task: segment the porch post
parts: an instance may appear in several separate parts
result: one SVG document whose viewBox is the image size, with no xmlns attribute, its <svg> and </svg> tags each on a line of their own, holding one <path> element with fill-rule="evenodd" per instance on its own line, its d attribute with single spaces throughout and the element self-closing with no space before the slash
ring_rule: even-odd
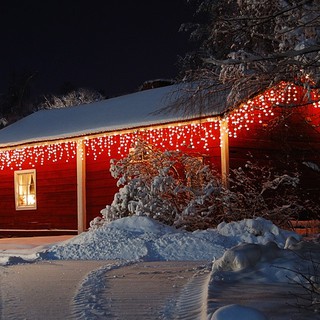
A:
<svg viewBox="0 0 320 320">
<path fill-rule="evenodd" d="M 79 234 L 86 230 L 86 154 L 85 145 L 82 140 L 77 140 L 77 155 L 76 159 L 77 167 L 77 212 L 78 230 L 78 234 Z"/>
<path fill-rule="evenodd" d="M 227 188 L 229 187 L 229 145 L 228 124 L 228 120 L 224 118 L 220 120 L 220 141 L 221 161 L 221 167 L 222 185 Z"/>
</svg>

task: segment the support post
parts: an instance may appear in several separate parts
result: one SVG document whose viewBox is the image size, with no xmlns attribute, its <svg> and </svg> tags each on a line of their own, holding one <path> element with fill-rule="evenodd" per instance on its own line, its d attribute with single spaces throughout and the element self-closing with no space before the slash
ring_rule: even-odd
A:
<svg viewBox="0 0 320 320">
<path fill-rule="evenodd" d="M 79 234 L 86 230 L 86 153 L 84 141 L 80 140 L 77 143 L 77 155 L 76 160 L 77 168 L 77 212 L 78 230 L 78 234 Z"/>
<path fill-rule="evenodd" d="M 225 188 L 229 188 L 229 144 L 228 125 L 228 121 L 227 119 L 224 119 L 220 120 L 220 141 L 221 161 L 221 170 L 222 184 Z"/>
</svg>

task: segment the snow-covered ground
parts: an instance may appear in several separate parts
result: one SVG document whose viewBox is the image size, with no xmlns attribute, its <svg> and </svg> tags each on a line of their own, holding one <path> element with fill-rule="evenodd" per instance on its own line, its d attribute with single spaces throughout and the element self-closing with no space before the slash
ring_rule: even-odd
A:
<svg viewBox="0 0 320 320">
<path fill-rule="evenodd" d="M 141 262 L 161 261 L 188 261 L 201 262 L 205 261 L 210 268 L 205 280 L 198 281 L 201 285 L 200 292 L 201 299 L 208 299 L 210 293 L 223 284 L 282 284 L 302 280 L 301 273 L 305 272 L 310 274 L 312 266 L 310 260 L 319 261 L 319 242 L 301 242 L 300 236 L 292 232 L 281 230 L 270 222 L 261 218 L 244 220 L 227 224 L 222 222 L 217 228 L 203 231 L 190 232 L 178 230 L 161 224 L 147 217 L 139 216 L 133 216 L 115 221 L 98 228 L 68 239 L 58 238 L 61 242 L 50 244 L 43 243 L 39 245 L 27 243 L 19 246 L 0 241 L 0 264 L 3 266 L 0 271 L 8 273 L 15 265 L 28 262 L 51 262 L 50 266 L 58 261 L 75 260 L 98 261 L 113 260 L 114 262 L 102 268 L 92 271 L 87 277 L 87 281 L 81 283 L 74 297 L 79 297 L 89 281 L 91 290 L 101 306 L 104 298 L 99 296 L 100 278 L 115 268 L 123 267 Z M 223 302 L 216 298 L 215 303 L 207 303 L 206 313 L 209 319 L 235 319 L 233 314 L 237 314 L 237 319 L 270 319 L 269 315 L 264 307 L 259 309 L 259 305 L 240 305 L 224 306 Z M 93 303 L 89 308 L 94 309 L 99 307 Z M 318 319 L 319 313 L 314 313 L 314 319 Z M 1 310 L 1 294 L 0 296 L 0 312 Z M 180 306 L 185 304 L 180 300 Z M 309 260 L 311 253 L 313 258 Z M 90 320 L 90 316 L 84 318 Z"/>
</svg>

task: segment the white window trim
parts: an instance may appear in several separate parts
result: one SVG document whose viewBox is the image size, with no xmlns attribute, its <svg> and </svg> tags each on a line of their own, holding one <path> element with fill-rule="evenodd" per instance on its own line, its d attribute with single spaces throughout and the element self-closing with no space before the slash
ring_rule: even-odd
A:
<svg viewBox="0 0 320 320">
<path fill-rule="evenodd" d="M 19 170 L 14 172 L 14 181 L 15 201 L 15 206 L 16 210 L 36 210 L 37 208 L 37 201 L 36 182 L 36 170 L 34 169 L 29 169 L 27 170 Z M 32 173 L 34 177 L 34 185 L 35 199 L 35 203 L 31 205 L 19 205 L 19 197 L 18 186 L 19 188 L 18 179 L 19 175 L 24 174 L 30 174 L 28 173 Z"/>
</svg>

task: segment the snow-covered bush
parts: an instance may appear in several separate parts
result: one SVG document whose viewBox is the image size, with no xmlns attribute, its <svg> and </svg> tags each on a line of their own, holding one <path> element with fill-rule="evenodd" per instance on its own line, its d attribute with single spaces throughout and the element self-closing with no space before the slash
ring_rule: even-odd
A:
<svg viewBox="0 0 320 320">
<path fill-rule="evenodd" d="M 200 193 L 190 201 L 180 216 L 180 221 L 188 221 L 190 217 L 197 216 L 198 227 L 202 229 L 205 225 L 215 226 L 224 221 L 228 222 L 237 221 L 248 218 L 263 217 L 282 227 L 287 228 L 291 227 L 291 219 L 297 220 L 303 216 L 311 219 L 315 218 L 320 210 L 320 205 L 306 195 L 300 184 L 300 175 L 294 165 L 281 170 L 280 166 L 276 167 L 271 162 L 267 165 L 262 165 L 257 162 L 252 162 L 248 161 L 244 166 L 236 169 L 232 169 L 229 178 L 230 184 L 229 189 L 224 188 L 219 182 L 216 176 L 203 186 Z"/>
<path fill-rule="evenodd" d="M 319 254 L 316 258 L 314 253 L 308 252 L 307 257 L 302 257 L 305 261 L 309 263 L 308 271 L 294 270 L 292 271 L 296 273 L 298 280 L 294 280 L 297 284 L 301 286 L 303 290 L 302 293 L 297 295 L 296 298 L 297 299 L 296 306 L 303 311 L 304 310 L 310 310 L 319 315 L 320 313 L 320 265 Z"/>
<path fill-rule="evenodd" d="M 284 228 L 290 228 L 290 219 L 298 219 L 302 215 L 314 218 L 320 210 L 320 205 L 310 199 L 306 200 L 305 195 L 299 184 L 299 175 L 294 166 L 283 170 L 277 169 L 270 163 L 264 167 L 257 163 L 247 162 L 245 166 L 231 170 L 230 179 L 230 187 L 226 188 L 222 185 L 220 176 L 197 155 L 188 155 L 175 151 L 166 151 L 158 150 L 140 139 L 132 149 L 128 156 L 117 161 L 112 160 L 110 170 L 113 177 L 118 180 L 119 191 L 115 194 L 113 202 L 101 211 L 103 218 L 92 223 L 92 227 L 124 217 L 134 215 L 145 215 L 178 228 L 184 228 L 188 230 L 205 229 L 215 227 L 222 222 L 237 221 L 250 218 L 263 217 Z"/>
<path fill-rule="evenodd" d="M 289 281 L 291 281 L 301 286 L 302 290 L 296 296 L 296 307 L 303 310 L 310 310 L 320 315 L 320 264 L 319 237 L 313 239 L 309 241 L 299 241 L 291 236 L 286 240 L 285 248 L 295 253 L 295 255 L 302 261 L 294 267 L 282 268 L 288 271 L 292 272 L 294 276 L 287 277 Z M 300 268 L 304 264 L 308 264 L 308 268 Z"/>
<path fill-rule="evenodd" d="M 257 162 L 252 162 L 248 161 L 245 166 L 232 170 L 230 177 L 230 194 L 228 208 L 235 220 L 260 216 L 270 220 L 279 226 L 289 228 L 291 219 L 298 220 L 302 217 L 313 219 L 318 216 L 320 209 L 320 205 L 311 198 L 306 192 L 301 185 L 300 181 L 302 177 L 302 174 L 294 163 L 281 167 L 280 163 L 275 164 L 270 161 L 267 165 L 262 165 Z"/>
<path fill-rule="evenodd" d="M 138 140 L 134 147 L 127 157 L 117 161 L 112 160 L 110 169 L 112 176 L 118 180 L 117 184 L 120 188 L 119 192 L 115 194 L 113 202 L 101 211 L 104 220 L 108 222 L 120 218 L 132 215 L 146 215 L 154 218 L 169 225 L 175 225 L 180 227 L 192 224 L 196 224 L 195 219 L 203 220 L 204 216 L 199 215 L 196 203 L 200 202 L 204 192 L 209 194 L 214 194 L 217 188 L 217 194 L 220 187 L 217 178 L 213 175 L 213 171 L 203 163 L 202 158 L 195 156 L 187 155 L 177 151 L 164 151 L 158 150 L 149 145 L 145 141 Z M 190 216 L 185 220 L 183 216 Z M 204 227 L 213 226 L 207 224 Z M 193 208 L 190 204 L 194 203 Z"/>
</svg>

